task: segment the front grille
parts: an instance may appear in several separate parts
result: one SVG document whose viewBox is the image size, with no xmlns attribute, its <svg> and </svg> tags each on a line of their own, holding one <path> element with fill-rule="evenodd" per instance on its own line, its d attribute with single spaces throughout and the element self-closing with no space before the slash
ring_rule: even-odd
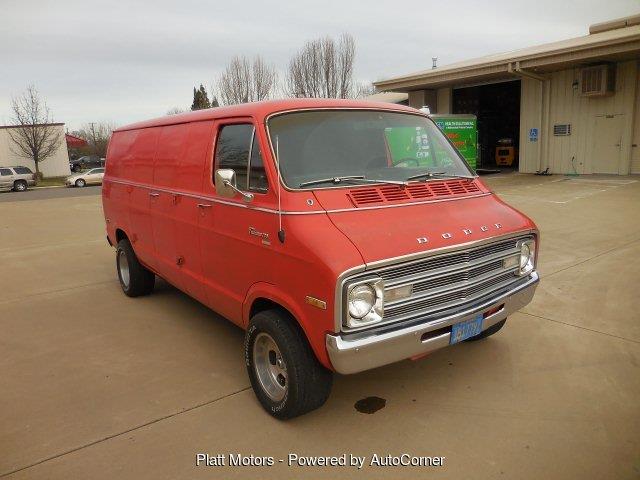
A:
<svg viewBox="0 0 640 480">
<path fill-rule="evenodd" d="M 504 268 L 504 260 L 511 257 L 518 259 L 519 253 L 518 242 L 532 237 L 528 235 L 499 240 L 492 243 L 428 257 L 368 271 L 361 275 L 381 277 L 385 283 L 385 289 L 412 284 L 412 292 L 410 297 L 385 304 L 383 324 L 401 321 L 419 317 L 426 317 L 452 309 L 464 310 L 491 297 L 506 289 L 510 288 L 523 279 L 516 275 L 516 267 Z"/>
</svg>

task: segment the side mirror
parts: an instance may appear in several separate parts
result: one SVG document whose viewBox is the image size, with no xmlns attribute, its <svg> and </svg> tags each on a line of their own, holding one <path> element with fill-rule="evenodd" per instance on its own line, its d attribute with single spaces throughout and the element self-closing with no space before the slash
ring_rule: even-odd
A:
<svg viewBox="0 0 640 480">
<path fill-rule="evenodd" d="M 244 192 L 236 187 L 235 171 L 231 169 L 217 169 L 215 175 L 215 186 L 218 194 L 224 197 L 234 197 L 236 193 L 240 194 L 247 203 L 253 200 L 253 194 Z"/>
</svg>

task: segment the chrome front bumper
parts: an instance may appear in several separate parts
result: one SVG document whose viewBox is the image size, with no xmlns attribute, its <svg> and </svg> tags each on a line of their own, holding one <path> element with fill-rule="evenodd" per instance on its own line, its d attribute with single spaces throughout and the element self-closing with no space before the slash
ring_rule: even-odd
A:
<svg viewBox="0 0 640 480">
<path fill-rule="evenodd" d="M 503 294 L 468 310 L 434 320 L 430 320 L 409 326 L 399 326 L 395 329 L 379 332 L 373 331 L 347 335 L 326 334 L 326 346 L 329 357 L 336 372 L 343 374 L 355 373 L 392 363 L 409 358 L 426 354 L 449 345 L 451 325 L 471 319 L 481 313 L 503 305 L 500 310 L 486 317 L 483 322 L 483 331 L 506 318 L 511 314 L 527 305 L 532 299 L 539 280 L 538 272 L 533 272 L 525 282 Z"/>
</svg>

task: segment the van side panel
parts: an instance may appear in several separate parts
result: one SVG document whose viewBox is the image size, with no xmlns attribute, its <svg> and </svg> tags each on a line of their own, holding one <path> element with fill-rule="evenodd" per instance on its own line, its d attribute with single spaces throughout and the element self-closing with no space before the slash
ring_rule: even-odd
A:
<svg viewBox="0 0 640 480">
<path fill-rule="evenodd" d="M 182 290 L 206 304 L 207 299 L 204 284 L 200 239 L 199 224 L 201 209 L 198 204 L 207 204 L 205 200 L 194 196 L 202 193 L 202 186 L 206 161 L 212 155 L 213 131 L 213 121 L 191 123 L 185 149 L 178 163 L 174 178 L 175 189 L 185 193 L 175 205 L 177 223 L 175 233 L 175 242 L 177 254 L 185 260 L 181 268 L 183 276 Z"/>
<path fill-rule="evenodd" d="M 177 223 L 179 222 L 176 206 L 182 198 L 174 189 L 174 179 L 178 163 L 186 146 L 187 139 L 189 132 L 189 124 L 179 124 L 161 127 L 153 165 L 153 173 L 152 188 L 149 192 L 149 206 L 151 218 L 157 272 L 166 280 L 177 287 L 181 288 L 179 257 L 176 246 Z"/>
<path fill-rule="evenodd" d="M 158 264 L 154 247 L 153 232 L 150 211 L 150 189 L 134 185 L 129 196 L 129 215 L 130 219 L 129 236 L 136 254 L 142 263 L 156 271 Z M 122 177 L 134 182 L 150 187 L 153 181 L 153 162 L 160 131 L 160 127 L 138 130 L 122 165 L 125 170 Z"/>
<path fill-rule="evenodd" d="M 204 166 L 211 142 L 211 133 L 213 122 L 195 122 L 188 124 L 180 124 L 162 127 L 154 160 L 153 183 L 150 193 L 150 207 L 157 271 L 167 281 L 200 301 L 206 301 L 203 284 L 198 224 L 200 207 L 197 205 L 206 201 L 200 198 Z"/>
</svg>

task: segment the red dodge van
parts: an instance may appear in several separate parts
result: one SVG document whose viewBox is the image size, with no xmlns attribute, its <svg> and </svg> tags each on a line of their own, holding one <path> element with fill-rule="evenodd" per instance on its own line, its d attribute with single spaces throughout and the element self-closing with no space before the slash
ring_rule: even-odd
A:
<svg viewBox="0 0 640 480">
<path fill-rule="evenodd" d="M 502 328 L 508 316 L 531 301 L 537 284 L 538 231 L 531 220 L 502 201 L 485 186 L 427 115 L 408 107 L 362 101 L 293 99 L 210 109 L 133 124 L 116 130 L 109 145 L 103 188 L 103 204 L 109 243 L 116 247 L 116 270 L 124 293 L 132 297 L 151 293 L 156 274 L 246 330 L 245 353 L 248 374 L 257 398 L 268 412 L 279 418 L 295 417 L 323 405 L 330 393 L 333 372 L 350 374 L 425 354 L 460 341 L 486 338 Z"/>
</svg>

